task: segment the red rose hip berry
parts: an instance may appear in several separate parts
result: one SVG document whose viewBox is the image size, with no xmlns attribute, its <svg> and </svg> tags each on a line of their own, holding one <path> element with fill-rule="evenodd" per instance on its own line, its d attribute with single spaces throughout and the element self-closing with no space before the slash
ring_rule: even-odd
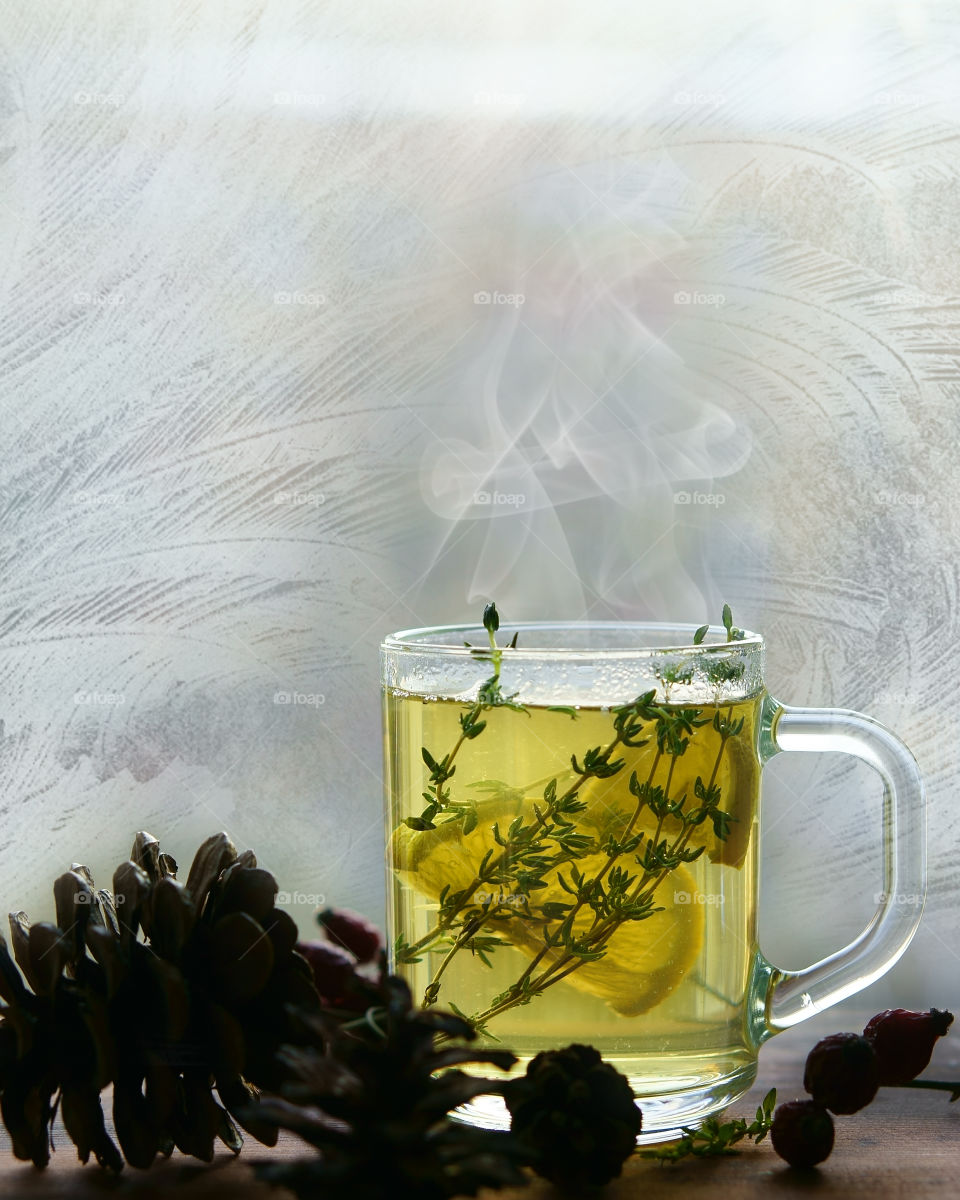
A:
<svg viewBox="0 0 960 1200">
<path fill-rule="evenodd" d="M 771 1140 L 776 1153 L 790 1165 L 796 1167 L 812 1167 L 823 1161 L 830 1155 L 834 1142 L 834 1128 L 831 1116 L 824 1108 L 812 1100 L 796 1100 L 777 1107 L 771 1127 Z"/>
<path fill-rule="evenodd" d="M 352 953 L 360 963 L 367 963 L 374 960 L 382 948 L 382 939 L 379 930 L 362 915 L 351 910 L 327 908 L 317 914 L 317 920 L 331 941 Z"/>
<path fill-rule="evenodd" d="M 807 1057 L 804 1075 L 804 1086 L 816 1103 L 838 1115 L 847 1115 L 858 1111 L 874 1100 L 879 1084 L 879 1066 L 873 1045 L 864 1037 L 855 1033 L 839 1033 L 823 1039 L 814 1046 Z"/>
<path fill-rule="evenodd" d="M 321 997 L 327 1004 L 336 1006 L 342 1003 L 352 990 L 356 977 L 357 960 L 352 954 L 340 947 L 325 941 L 298 942 L 295 950 L 307 960 L 313 973 L 314 983 Z"/>
<path fill-rule="evenodd" d="M 953 1020 L 952 1013 L 932 1009 L 927 1012 L 917 1012 L 901 1009 L 880 1012 L 870 1020 L 864 1030 L 864 1037 L 870 1041 L 878 1059 L 880 1085 L 893 1086 L 909 1082 L 922 1072 L 929 1063 L 936 1040 L 946 1034 Z"/>
</svg>

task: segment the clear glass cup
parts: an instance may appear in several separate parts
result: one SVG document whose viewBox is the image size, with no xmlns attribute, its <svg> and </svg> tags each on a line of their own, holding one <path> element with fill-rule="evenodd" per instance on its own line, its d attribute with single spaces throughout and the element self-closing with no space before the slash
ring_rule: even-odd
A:
<svg viewBox="0 0 960 1200">
<path fill-rule="evenodd" d="M 924 795 L 917 764 L 905 745 L 874 719 L 848 710 L 787 707 L 764 690 L 764 639 L 755 633 L 711 627 L 699 645 L 692 625 L 601 623 L 521 623 L 500 629 L 495 654 L 482 626 L 451 626 L 398 632 L 381 645 L 384 712 L 389 939 L 395 968 L 424 1002 L 458 1009 L 520 1056 L 519 1072 L 537 1051 L 578 1041 L 593 1045 L 628 1077 L 644 1113 L 642 1141 L 662 1140 L 724 1108 L 751 1087 L 759 1048 L 766 1039 L 872 984 L 902 955 L 919 923 L 925 886 Z M 779 751 L 842 751 L 871 764 L 883 781 L 883 845 L 876 914 L 850 945 L 802 971 L 780 970 L 764 957 L 757 940 L 760 780 L 763 765 Z M 467 1119 L 494 1127 L 508 1123 L 501 1100 L 486 1097 L 469 1106 Z"/>
</svg>

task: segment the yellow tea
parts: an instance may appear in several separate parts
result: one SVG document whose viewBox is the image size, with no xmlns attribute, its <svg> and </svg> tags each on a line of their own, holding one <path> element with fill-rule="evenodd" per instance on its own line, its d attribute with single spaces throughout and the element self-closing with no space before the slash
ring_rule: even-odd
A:
<svg viewBox="0 0 960 1200">
<path fill-rule="evenodd" d="M 628 1077 L 638 1098 L 653 1097 L 668 1116 L 673 1093 L 682 1112 L 681 1094 L 709 1088 L 713 1108 L 729 1080 L 730 1097 L 743 1093 L 755 1070 L 756 1049 L 748 1001 L 758 954 L 756 934 L 757 811 L 760 770 L 756 742 L 762 695 L 719 704 L 680 705 L 656 700 L 653 691 L 620 708 L 517 705 L 497 694 L 493 704 L 412 695 L 387 687 L 385 709 L 391 926 L 397 935 L 393 961 L 423 1003 L 454 1009 L 469 1017 L 483 1037 L 495 1038 L 521 1056 L 518 1072 L 537 1051 L 580 1041 L 593 1045 Z M 471 1118 L 500 1123 L 499 1101 L 477 1101 Z"/>
</svg>

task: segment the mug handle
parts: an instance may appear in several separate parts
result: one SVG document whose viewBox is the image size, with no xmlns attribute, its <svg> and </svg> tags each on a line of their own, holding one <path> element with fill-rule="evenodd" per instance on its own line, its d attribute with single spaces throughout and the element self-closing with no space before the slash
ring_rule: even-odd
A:
<svg viewBox="0 0 960 1200">
<path fill-rule="evenodd" d="M 800 971 L 784 971 L 761 959 L 768 971 L 761 1041 L 864 989 L 890 969 L 905 951 L 919 925 L 926 888 L 924 788 L 918 764 L 904 743 L 875 719 L 850 710 L 795 707 L 780 704 L 768 695 L 764 700 L 759 749 L 762 764 L 779 752 L 844 752 L 872 766 L 883 782 L 883 823 L 882 882 L 876 913 L 859 936 L 839 951 Z"/>
</svg>

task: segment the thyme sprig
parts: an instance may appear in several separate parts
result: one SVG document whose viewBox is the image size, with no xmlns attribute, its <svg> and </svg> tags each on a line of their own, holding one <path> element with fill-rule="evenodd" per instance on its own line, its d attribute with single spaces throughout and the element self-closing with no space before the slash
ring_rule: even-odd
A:
<svg viewBox="0 0 960 1200">
<path fill-rule="evenodd" d="M 474 806 L 451 804 L 450 789 L 446 786 L 456 771 L 454 761 L 464 743 L 479 736 L 486 727 L 486 721 L 480 719 L 483 710 L 498 707 L 507 707 L 526 712 L 523 705 L 515 703 L 515 695 L 504 696 L 500 682 L 503 649 L 497 646 L 495 636 L 499 626 L 499 615 L 493 602 L 484 609 L 483 624 L 488 633 L 490 645 L 489 651 L 474 650 L 474 655 L 478 660 L 492 662 L 493 674 L 480 685 L 476 702 L 459 719 L 461 730 L 459 737 L 449 752 L 439 760 L 435 759 L 427 747 L 421 747 L 422 758 L 429 771 L 428 789 L 421 794 L 426 804 L 420 815 L 405 818 L 404 822 L 410 829 L 419 832 L 435 829 L 435 817 L 446 812 L 464 820 L 463 834 L 468 834 L 476 827 L 477 815 Z M 510 647 L 517 646 L 515 635 Z"/>
<path fill-rule="evenodd" d="M 636 739 L 642 727 L 637 718 L 641 715 L 653 718 L 663 713 L 653 705 L 654 690 L 615 711 L 615 737 L 607 746 L 587 748 L 580 763 L 574 754 L 570 764 L 576 780 L 558 795 L 558 779 L 552 778 L 543 790 L 543 805 L 535 803 L 530 821 L 519 813 L 504 833 L 496 822 L 491 829 L 500 854 L 488 849 L 470 885 L 453 892 L 447 886 L 440 892 L 437 924 L 413 945 L 397 944 L 398 962 L 412 963 L 440 937 L 465 910 L 477 907 L 474 895 L 486 886 L 496 886 L 499 895 L 508 894 L 521 902 L 510 905 L 488 899 L 479 905 L 481 924 L 491 920 L 523 919 L 543 925 L 544 951 L 552 945 L 546 925 L 564 917 L 561 934 L 572 921 L 568 914 L 573 906 L 551 901 L 541 906 L 540 919 L 530 910 L 529 893 L 547 887 L 546 874 L 597 849 L 595 838 L 578 830 L 574 818 L 587 807 L 577 796 L 587 780 L 608 778 L 621 770 L 625 760 L 613 758 L 620 745 L 635 747 L 645 744 Z M 434 1003 L 437 997 L 437 975 L 427 989 L 424 1003 Z M 463 833 L 469 833 L 477 826 L 464 815 Z M 574 880 L 579 877 L 574 866 Z"/>
<path fill-rule="evenodd" d="M 658 750 L 646 781 L 641 783 L 632 771 L 629 788 L 638 802 L 622 836 L 605 842 L 608 860 L 592 880 L 586 880 L 576 867 L 571 867 L 572 888 L 559 873 L 556 881 L 577 901 L 564 916 L 556 933 L 543 930 L 544 945 L 514 985 L 499 995 L 475 1018 L 482 1024 L 510 1008 L 530 1002 L 536 996 L 590 962 L 596 962 L 605 955 L 607 943 L 623 922 L 645 919 L 664 909 L 654 907 L 654 894 L 667 875 L 680 864 L 694 862 L 706 848 L 686 849 L 694 828 L 710 817 L 718 840 L 726 840 L 733 817 L 719 808 L 721 793 L 715 782 L 728 738 L 740 732 L 743 722 L 720 721 L 718 713 L 713 723 L 720 734 L 720 744 L 708 785 L 697 775 L 694 790 L 702 805 L 685 811 L 686 796 L 671 802 L 669 789 L 676 760 L 685 753 L 694 728 L 710 723 L 695 709 L 666 710 L 649 705 L 655 715 Z M 612 865 L 624 854 L 638 849 L 644 835 L 631 836 L 645 806 L 658 818 L 654 836 L 633 860 L 644 869 L 636 876 Z M 669 814 L 683 822 L 681 831 L 673 842 L 660 838 L 664 820 Z M 594 911 L 593 925 L 583 934 L 575 934 L 574 919 L 587 904 Z M 664 753 L 672 757 L 665 787 L 654 787 L 652 782 Z M 532 974 L 549 953 L 562 947 L 559 955 L 538 976 Z M 630 712 L 638 702 L 617 711 L 618 715 Z M 648 693 L 639 699 L 646 702 L 656 693 Z"/>
<path fill-rule="evenodd" d="M 764 1140 L 771 1128 L 776 1104 L 776 1089 L 771 1089 L 764 1097 L 757 1109 L 754 1119 L 748 1123 L 744 1117 L 724 1122 L 717 1116 L 707 1118 L 699 1128 L 683 1127 L 683 1137 L 669 1145 L 639 1151 L 639 1157 L 656 1160 L 662 1163 L 674 1163 L 690 1156 L 702 1158 L 709 1157 L 731 1156 L 740 1153 L 734 1146 L 746 1138 L 757 1144 Z"/>
</svg>

